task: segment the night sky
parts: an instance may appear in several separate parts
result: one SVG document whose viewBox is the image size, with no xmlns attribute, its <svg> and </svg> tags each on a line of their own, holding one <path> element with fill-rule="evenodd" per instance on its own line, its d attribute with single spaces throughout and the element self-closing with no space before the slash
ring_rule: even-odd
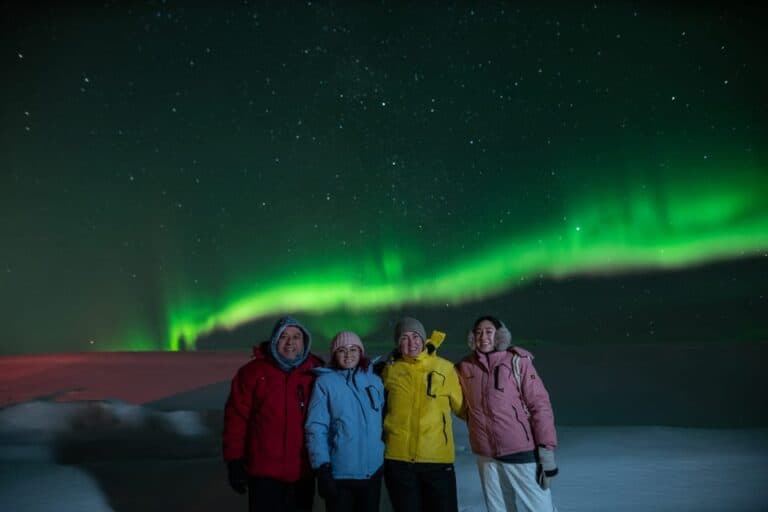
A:
<svg viewBox="0 0 768 512">
<path fill-rule="evenodd" d="M 764 14 L 759 8 L 695 3 L 567 2 L 528 6 L 502 2 L 454 3 L 240 2 L 214 8 L 169 1 L 19 6 L 2 3 L 0 103 L 0 353 L 245 347 L 263 337 L 277 315 L 290 311 L 307 322 L 321 344 L 339 328 L 354 328 L 367 339 L 389 344 L 390 327 L 402 312 L 417 314 L 458 342 L 476 314 L 497 313 L 529 341 L 623 343 L 629 341 L 766 341 L 768 279 L 768 79 Z"/>
</svg>

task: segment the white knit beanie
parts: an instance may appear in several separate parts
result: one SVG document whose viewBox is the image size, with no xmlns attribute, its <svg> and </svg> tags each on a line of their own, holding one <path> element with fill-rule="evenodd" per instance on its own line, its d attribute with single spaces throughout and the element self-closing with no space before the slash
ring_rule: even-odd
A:
<svg viewBox="0 0 768 512">
<path fill-rule="evenodd" d="M 331 342 L 330 349 L 330 353 L 333 354 L 340 348 L 344 347 L 355 346 L 359 347 L 361 351 L 361 355 L 364 354 L 364 347 L 362 342 L 358 335 L 351 331 L 341 331 L 335 335 Z"/>
</svg>

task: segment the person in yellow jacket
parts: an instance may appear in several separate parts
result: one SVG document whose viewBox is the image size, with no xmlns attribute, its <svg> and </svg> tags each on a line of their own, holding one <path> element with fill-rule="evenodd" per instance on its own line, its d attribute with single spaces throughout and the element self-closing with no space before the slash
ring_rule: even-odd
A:
<svg viewBox="0 0 768 512">
<path fill-rule="evenodd" d="M 405 316 L 395 326 L 395 341 L 397 345 L 393 361 L 385 366 L 382 373 L 386 397 L 386 409 L 384 421 L 385 459 L 385 484 L 395 512 L 429 511 L 456 512 L 458 508 L 454 467 L 455 455 L 451 413 L 463 415 L 463 400 L 461 387 L 453 364 L 435 354 L 446 335 L 435 330 L 428 340 L 422 322 Z"/>
</svg>

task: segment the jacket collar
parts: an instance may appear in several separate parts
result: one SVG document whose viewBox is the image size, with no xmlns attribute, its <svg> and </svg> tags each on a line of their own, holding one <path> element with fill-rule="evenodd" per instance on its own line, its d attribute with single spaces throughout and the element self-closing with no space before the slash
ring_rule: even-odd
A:
<svg viewBox="0 0 768 512">
<path fill-rule="evenodd" d="M 422 362 L 427 358 L 431 356 L 425 348 L 417 356 L 411 357 L 413 356 L 408 356 L 401 354 L 400 356 L 402 360 L 408 363 L 412 364 L 416 364 Z"/>
<path fill-rule="evenodd" d="M 482 353 L 476 350 L 473 353 L 473 358 L 484 368 L 489 371 L 491 367 L 495 366 L 506 357 L 508 351 L 500 351 L 496 350 L 486 353 Z"/>
</svg>

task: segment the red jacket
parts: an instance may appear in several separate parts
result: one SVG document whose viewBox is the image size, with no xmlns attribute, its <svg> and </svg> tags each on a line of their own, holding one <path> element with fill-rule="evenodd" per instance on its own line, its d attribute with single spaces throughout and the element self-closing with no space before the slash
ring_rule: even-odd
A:
<svg viewBox="0 0 768 512">
<path fill-rule="evenodd" d="M 287 482 L 296 481 L 312 473 L 304 440 L 304 428 L 312 384 L 315 378 L 312 368 L 323 365 L 323 361 L 311 353 L 299 367 L 287 372 L 279 368 L 270 354 L 269 341 L 254 348 L 254 359 L 239 369 L 232 382 L 230 394 L 225 406 L 223 440 L 224 460 L 244 459 L 247 472 L 251 475 L 272 478 Z"/>
</svg>

